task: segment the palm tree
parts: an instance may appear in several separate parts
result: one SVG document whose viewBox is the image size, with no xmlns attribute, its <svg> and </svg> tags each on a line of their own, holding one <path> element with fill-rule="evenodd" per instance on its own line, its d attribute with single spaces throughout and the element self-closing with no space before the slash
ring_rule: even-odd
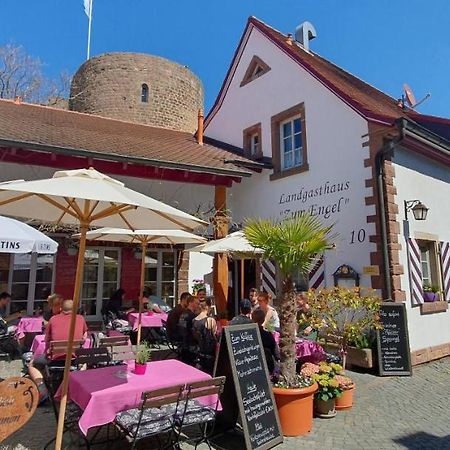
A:
<svg viewBox="0 0 450 450">
<path fill-rule="evenodd" d="M 244 233 L 251 244 L 264 250 L 264 256 L 275 261 L 280 269 L 283 278 L 281 289 L 281 310 L 280 319 L 281 329 L 280 338 L 281 374 L 289 385 L 295 386 L 296 372 L 296 364 L 295 339 L 297 323 L 296 316 L 297 309 L 296 304 L 296 293 L 293 282 L 292 275 L 295 271 L 299 271 L 306 279 L 318 255 L 322 254 L 329 247 L 332 237 L 330 233 L 333 226 L 325 226 L 316 218 L 308 214 L 301 214 L 300 216 L 280 222 L 269 220 L 257 219 L 248 221 L 244 229 Z"/>
</svg>

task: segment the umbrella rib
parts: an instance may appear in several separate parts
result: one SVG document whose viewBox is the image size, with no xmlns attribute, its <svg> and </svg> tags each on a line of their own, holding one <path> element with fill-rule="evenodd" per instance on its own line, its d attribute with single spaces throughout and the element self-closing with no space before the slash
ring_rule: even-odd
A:
<svg viewBox="0 0 450 450">
<path fill-rule="evenodd" d="M 135 231 L 135 229 L 124 216 L 122 213 L 123 212 L 118 212 L 118 214 L 128 227 L 130 229 L 133 231 Z"/>
<path fill-rule="evenodd" d="M 36 194 L 32 193 L 26 193 L 6 200 L 0 201 L 0 206 L 3 206 L 13 202 L 22 200 L 32 196 Z M 6 192 L 6 190 L 2 190 L 0 191 Z"/>
<path fill-rule="evenodd" d="M 115 205 L 114 205 L 105 209 L 90 217 L 90 222 L 100 219 L 122 212 L 133 209 L 137 209 L 137 206 L 123 204 L 119 206 Z"/>
<path fill-rule="evenodd" d="M 64 199 L 67 203 L 76 213 L 80 219 L 84 218 L 84 214 L 76 203 L 76 202 L 75 198 L 69 199 L 71 198 L 63 197 Z"/>
<path fill-rule="evenodd" d="M 49 203 L 55 207 L 77 219 L 82 219 L 78 215 L 69 209 L 70 208 L 65 207 L 56 201 L 52 199 L 46 195 L 42 194 L 35 194 L 35 195 Z"/>
<path fill-rule="evenodd" d="M 192 231 L 192 228 L 185 225 L 166 214 L 160 211 L 154 210 L 153 211 L 153 212 L 174 223 L 186 231 Z"/>
<path fill-rule="evenodd" d="M 91 217 L 94 211 L 100 202 L 98 199 L 94 204 L 90 211 L 89 212 L 88 216 Z"/>
</svg>

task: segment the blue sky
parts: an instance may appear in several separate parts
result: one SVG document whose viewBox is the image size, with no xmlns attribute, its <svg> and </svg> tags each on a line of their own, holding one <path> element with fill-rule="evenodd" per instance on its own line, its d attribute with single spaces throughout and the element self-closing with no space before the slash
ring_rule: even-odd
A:
<svg viewBox="0 0 450 450">
<path fill-rule="evenodd" d="M 430 91 L 433 97 L 418 109 L 424 113 L 450 117 L 450 0 L 176 0 L 94 0 L 94 14 L 91 51 L 93 55 L 109 51 L 135 51 L 160 55 L 189 66 L 203 81 L 205 89 L 206 110 L 212 105 L 249 16 L 254 15 L 283 32 L 292 32 L 299 23 L 308 20 L 314 24 L 319 37 L 310 45 L 313 50 L 380 89 L 396 97 L 401 95 L 403 82 L 407 82 L 413 89 L 418 99 Z M 55 76 L 64 69 L 73 74 L 86 57 L 87 19 L 83 11 L 82 0 L 1 0 L 0 46 L 10 41 L 24 46 L 29 53 L 45 62 L 46 75 Z"/>
</svg>

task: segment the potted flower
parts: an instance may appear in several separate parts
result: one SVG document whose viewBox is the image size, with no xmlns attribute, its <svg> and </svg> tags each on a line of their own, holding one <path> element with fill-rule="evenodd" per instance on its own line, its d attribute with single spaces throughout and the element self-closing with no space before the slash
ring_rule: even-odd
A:
<svg viewBox="0 0 450 450">
<path fill-rule="evenodd" d="M 342 393 L 342 390 L 336 377 L 343 370 L 341 365 L 333 363 L 321 362 L 317 367 L 317 371 L 310 378 L 318 384 L 318 389 L 315 394 L 315 399 L 314 406 L 317 417 L 324 418 L 333 418 L 336 414 L 335 404 L 336 398 L 340 397 Z"/>
<path fill-rule="evenodd" d="M 342 364 L 345 369 L 350 348 L 350 343 L 357 341 L 362 336 L 381 327 L 379 313 L 381 303 L 379 298 L 371 293 L 362 296 L 359 288 L 354 288 L 350 289 L 341 287 L 335 287 L 330 289 L 323 289 L 319 291 L 311 290 L 307 292 L 307 300 L 309 307 L 308 315 L 307 319 L 315 329 L 320 330 L 321 334 L 325 334 L 327 339 L 336 342 L 342 359 Z"/>
<path fill-rule="evenodd" d="M 194 279 L 193 281 L 193 285 L 192 289 L 194 297 L 196 294 L 197 296 L 198 291 L 202 289 L 205 289 L 205 283 L 203 279 Z"/>
<path fill-rule="evenodd" d="M 144 375 L 146 371 L 147 364 L 151 359 L 151 350 L 148 344 L 145 342 L 139 345 L 136 353 L 135 360 L 135 374 L 140 375 Z"/>
<path fill-rule="evenodd" d="M 342 394 L 336 398 L 335 406 L 336 410 L 343 410 L 351 408 L 353 405 L 353 394 L 355 387 L 355 385 L 352 379 L 346 376 L 340 374 L 336 374 L 335 378 L 339 384 L 339 388 L 342 390 Z"/>
<path fill-rule="evenodd" d="M 297 326 L 297 295 L 293 281 L 293 273 L 300 272 L 306 278 L 319 256 L 330 246 L 331 232 L 331 226 L 324 226 L 317 218 L 305 213 L 293 218 L 281 222 L 259 219 L 248 221 L 244 229 L 245 236 L 253 246 L 264 250 L 264 257 L 275 261 L 281 274 L 280 311 L 280 381 L 274 388 L 274 394 L 280 418 L 281 426 L 284 436 L 295 436 L 310 431 L 312 424 L 312 398 L 318 386 L 309 379 L 300 379 L 296 371 L 296 353 L 295 342 Z M 305 406 L 309 414 L 308 429 L 303 426 L 301 408 Z"/>
<path fill-rule="evenodd" d="M 427 302 L 434 302 L 438 300 L 440 290 L 438 286 L 425 284 L 423 287 L 423 291 L 424 301 Z"/>
</svg>

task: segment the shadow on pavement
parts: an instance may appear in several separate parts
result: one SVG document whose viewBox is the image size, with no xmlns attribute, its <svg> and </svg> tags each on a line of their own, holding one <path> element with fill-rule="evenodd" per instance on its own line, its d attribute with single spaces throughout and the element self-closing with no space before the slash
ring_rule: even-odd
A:
<svg viewBox="0 0 450 450">
<path fill-rule="evenodd" d="M 441 450 L 450 449 L 450 435 L 443 437 L 436 436 L 425 432 L 420 432 L 398 438 L 392 440 L 395 442 L 402 445 L 407 449 L 412 450 L 425 449 L 437 449 Z"/>
</svg>

